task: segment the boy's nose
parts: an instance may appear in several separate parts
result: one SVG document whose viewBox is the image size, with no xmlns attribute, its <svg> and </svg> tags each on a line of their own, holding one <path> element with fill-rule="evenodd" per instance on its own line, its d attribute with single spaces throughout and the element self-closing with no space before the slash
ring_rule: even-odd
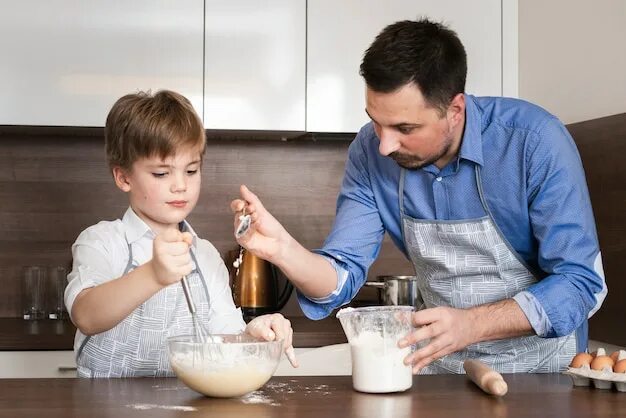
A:
<svg viewBox="0 0 626 418">
<path fill-rule="evenodd" d="M 187 184 L 186 180 L 184 176 L 174 176 L 174 181 L 171 186 L 171 191 L 174 192 L 182 192 L 186 190 L 186 184 Z"/>
</svg>

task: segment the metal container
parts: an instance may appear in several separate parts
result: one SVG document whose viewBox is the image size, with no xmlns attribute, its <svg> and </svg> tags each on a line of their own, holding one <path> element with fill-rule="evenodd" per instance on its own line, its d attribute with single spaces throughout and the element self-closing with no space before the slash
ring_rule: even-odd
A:
<svg viewBox="0 0 626 418">
<path fill-rule="evenodd" d="M 423 304 L 417 284 L 417 276 L 378 276 L 376 281 L 365 282 L 365 286 L 374 287 L 379 290 L 379 302 L 383 305 L 394 305 L 398 306 L 403 305 L 413 306 L 417 310 L 421 308 Z"/>
</svg>

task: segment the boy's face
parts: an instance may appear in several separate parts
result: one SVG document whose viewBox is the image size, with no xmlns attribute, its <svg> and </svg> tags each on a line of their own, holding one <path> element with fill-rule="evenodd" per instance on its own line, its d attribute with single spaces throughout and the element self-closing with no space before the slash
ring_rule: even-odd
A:
<svg viewBox="0 0 626 418">
<path fill-rule="evenodd" d="M 117 186 L 122 190 L 129 193 L 130 205 L 138 216 L 147 223 L 157 235 L 169 228 L 177 228 L 180 221 L 184 220 L 196 205 L 199 195 L 201 180 L 201 159 L 200 152 L 196 149 L 185 149 L 180 151 L 175 155 L 162 159 L 158 156 L 139 159 L 133 164 L 130 172 L 117 167 L 112 170 Z"/>
</svg>

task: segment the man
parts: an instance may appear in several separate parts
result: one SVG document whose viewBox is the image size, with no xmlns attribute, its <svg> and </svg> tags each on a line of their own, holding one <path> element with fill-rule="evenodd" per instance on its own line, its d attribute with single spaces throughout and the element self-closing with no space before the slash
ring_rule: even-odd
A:
<svg viewBox="0 0 626 418">
<path fill-rule="evenodd" d="M 582 165 L 574 143 L 562 123 L 541 108 L 516 99 L 471 96 L 464 93 L 467 68 L 464 47 L 454 32 L 442 25 L 425 20 L 397 22 L 382 30 L 364 56 L 360 71 L 367 85 L 366 111 L 372 121 L 362 128 L 350 148 L 334 226 L 322 249 L 310 252 L 297 243 L 244 185 L 241 189 L 241 198 L 232 202 L 236 226 L 243 207 L 251 215 L 253 228 L 239 240 L 244 247 L 280 267 L 298 289 L 299 302 L 306 316 L 318 320 L 352 299 L 367 278 L 367 270 L 377 256 L 385 231 L 414 265 L 425 308 L 412 314 L 417 330 L 399 342 L 401 347 L 417 343 L 419 348 L 405 359 L 415 373 L 461 373 L 464 358 L 478 358 L 501 372 L 556 372 L 564 369 L 576 352 L 587 348 L 587 318 L 600 307 L 606 292 L 597 237 Z"/>
</svg>

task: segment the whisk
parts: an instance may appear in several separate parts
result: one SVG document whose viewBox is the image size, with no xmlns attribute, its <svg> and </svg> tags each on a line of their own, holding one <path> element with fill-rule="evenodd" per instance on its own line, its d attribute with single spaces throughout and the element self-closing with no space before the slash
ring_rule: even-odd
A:
<svg viewBox="0 0 626 418">
<path fill-rule="evenodd" d="M 209 333 L 208 332 L 198 317 L 196 308 L 190 288 L 188 283 L 187 276 L 182 276 L 181 283 L 190 313 L 191 313 L 194 330 L 194 336 L 198 341 L 203 343 L 206 342 L 209 337 Z M 182 233 L 184 230 L 184 223 L 180 221 L 179 225 L 179 229 Z"/>
</svg>

